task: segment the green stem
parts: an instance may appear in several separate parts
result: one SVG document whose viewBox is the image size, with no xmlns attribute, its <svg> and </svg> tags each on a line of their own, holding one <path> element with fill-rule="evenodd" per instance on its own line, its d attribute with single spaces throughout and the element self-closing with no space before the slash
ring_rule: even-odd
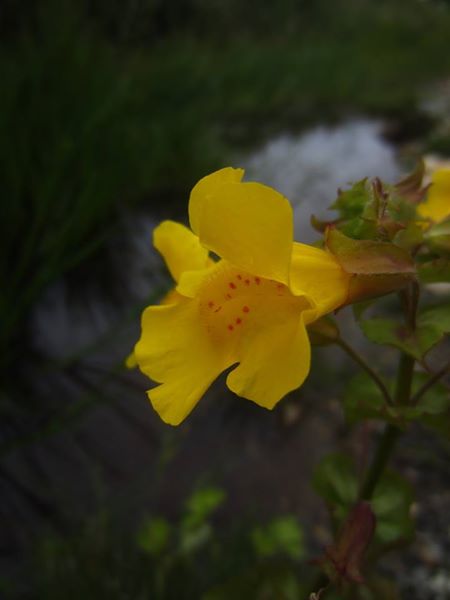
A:
<svg viewBox="0 0 450 600">
<path fill-rule="evenodd" d="M 386 401 L 389 405 L 393 405 L 393 401 L 387 388 L 380 376 L 372 369 L 369 365 L 349 344 L 342 339 L 336 340 L 336 344 L 342 348 L 357 364 L 361 366 L 372 379 L 379 389 L 383 396 Z"/>
<path fill-rule="evenodd" d="M 361 488 L 360 493 L 360 499 L 369 501 L 372 497 L 379 480 L 388 462 L 396 442 L 400 434 L 400 430 L 396 427 L 392 425 L 387 425 L 382 435 L 376 451 Z"/>
<path fill-rule="evenodd" d="M 395 404 L 403 406 L 409 404 L 411 396 L 411 391 L 415 360 L 412 356 L 401 353 L 397 376 L 397 382 L 395 396 Z"/>
<path fill-rule="evenodd" d="M 397 427 L 393 425 L 387 425 L 382 435 L 371 464 L 361 487 L 360 496 L 360 500 L 370 500 L 372 497 L 381 476 L 385 469 L 397 440 L 400 436 L 401 430 Z M 397 381 L 395 393 L 395 401 L 396 405 L 406 405 L 410 403 L 412 382 L 415 361 L 413 357 L 402 353 L 400 357 L 397 376 Z"/>
</svg>

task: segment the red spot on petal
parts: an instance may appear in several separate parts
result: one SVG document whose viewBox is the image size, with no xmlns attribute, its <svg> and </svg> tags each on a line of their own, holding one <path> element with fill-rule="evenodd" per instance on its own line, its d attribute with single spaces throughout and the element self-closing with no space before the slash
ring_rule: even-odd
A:
<svg viewBox="0 0 450 600">
<path fill-rule="evenodd" d="M 258 286 L 259 285 L 261 281 L 259 277 L 255 277 L 255 282 Z"/>
<path fill-rule="evenodd" d="M 209 301 L 208 303 L 208 307 L 211 308 L 214 306 L 214 302 L 213 301 Z"/>
<path fill-rule="evenodd" d="M 236 322 L 236 325 L 240 325 L 242 322 L 243 321 L 239 318 L 237 318 L 235 322 Z"/>
<path fill-rule="evenodd" d="M 230 288 L 235 289 L 236 289 L 236 284 L 232 282 L 230 282 L 229 285 Z"/>
<path fill-rule="evenodd" d="M 249 279 L 245 279 L 245 284 L 248 285 L 250 284 L 250 280 Z"/>
<path fill-rule="evenodd" d="M 284 287 L 283 284 L 279 283 L 278 282 L 277 287 L 278 289 L 282 289 Z"/>
<path fill-rule="evenodd" d="M 226 298 L 228 299 L 232 299 L 232 295 L 228 293 L 227 295 L 226 293 Z"/>
<path fill-rule="evenodd" d="M 248 306 L 244 306 L 242 309 L 244 313 L 248 313 L 250 309 L 249 308 Z"/>
<path fill-rule="evenodd" d="M 229 324 L 231 325 L 228 325 L 228 330 L 232 331 L 234 329 L 233 325 Z"/>
<path fill-rule="evenodd" d="M 222 307 L 223 306 L 219 306 L 214 312 L 216 313 L 220 311 Z"/>
<path fill-rule="evenodd" d="M 240 280 L 242 280 L 242 276 L 241 275 L 237 275 L 237 279 Z"/>
</svg>

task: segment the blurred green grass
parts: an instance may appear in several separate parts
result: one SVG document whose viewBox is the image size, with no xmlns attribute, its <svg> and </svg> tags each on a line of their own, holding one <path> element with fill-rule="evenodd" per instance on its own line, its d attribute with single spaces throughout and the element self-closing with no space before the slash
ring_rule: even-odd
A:
<svg viewBox="0 0 450 600">
<path fill-rule="evenodd" d="M 216 487 L 203 487 L 195 490 L 186 500 L 179 518 L 169 521 L 163 516 L 148 514 L 135 523 L 130 523 L 129 515 L 118 514 L 106 506 L 80 523 L 76 531 L 62 535 L 48 532 L 36 540 L 31 560 L 32 571 L 18 587 L 6 578 L 0 580 L 0 589 L 9 600 L 20 598 L 31 592 L 33 598 L 60 599 L 62 589 L 66 598 L 91 600 L 131 598 L 135 599 L 176 600 L 186 599 L 225 600 L 231 597 L 263 599 L 280 598 L 295 600 L 300 597 L 302 586 L 311 579 L 311 569 L 302 563 L 305 557 L 305 545 L 302 527 L 294 515 L 283 514 L 261 523 L 254 515 L 245 520 L 239 519 L 225 533 L 219 533 L 221 505 L 226 501 L 224 491 Z"/>
</svg>

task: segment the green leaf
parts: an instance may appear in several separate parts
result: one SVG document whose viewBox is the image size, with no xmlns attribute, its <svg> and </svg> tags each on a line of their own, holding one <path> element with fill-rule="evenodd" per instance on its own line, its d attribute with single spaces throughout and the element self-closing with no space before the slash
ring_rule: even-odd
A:
<svg viewBox="0 0 450 600">
<path fill-rule="evenodd" d="M 159 517 L 157 518 L 150 518 L 144 521 L 144 522 L 138 533 L 137 540 L 139 547 L 149 554 L 155 556 L 159 555 L 167 548 L 171 532 L 171 528 L 169 523 L 163 518 Z"/>
<path fill-rule="evenodd" d="M 346 418 L 350 424 L 357 422 L 364 419 L 379 419 L 388 420 L 388 407 L 378 388 L 370 377 L 365 373 L 359 373 L 351 379 L 345 391 L 343 401 Z"/>
<path fill-rule="evenodd" d="M 412 538 L 414 531 L 414 524 L 409 513 L 413 502 L 413 493 L 410 484 L 398 474 L 391 472 L 386 472 L 376 487 L 372 503 L 373 509 L 377 518 L 377 525 L 374 538 L 383 544 L 389 544 L 403 540 L 407 541 Z"/>
<path fill-rule="evenodd" d="M 440 382 L 436 382 L 433 386 L 429 388 L 419 401 L 416 408 L 419 409 L 422 415 L 436 415 L 444 413 L 450 409 L 450 394 L 447 388 Z M 428 381 L 430 375 L 423 373 L 417 373 L 414 378 L 412 391 L 414 395 L 424 383 Z"/>
<path fill-rule="evenodd" d="M 416 330 L 412 331 L 405 325 L 399 325 L 397 321 L 390 319 L 379 318 L 369 319 L 360 322 L 361 329 L 369 340 L 378 344 L 388 344 L 395 347 L 412 356 L 417 360 L 421 360 L 429 350 L 441 340 L 444 333 L 442 326 L 438 324 L 431 314 L 425 318 L 419 316 L 417 323 Z"/>
<path fill-rule="evenodd" d="M 297 520 L 294 516 L 284 516 L 276 519 L 264 527 L 257 527 L 252 531 L 251 538 L 255 549 L 258 555 L 262 557 L 269 557 L 278 554 L 284 554 L 295 560 L 301 559 L 305 554 L 304 539 L 302 530 Z"/>
<path fill-rule="evenodd" d="M 338 198 L 330 208 L 338 210 L 340 215 L 339 224 L 339 230 L 344 234 L 350 238 L 357 239 L 373 239 L 377 237 L 377 209 L 373 183 L 366 178 L 357 182 L 348 190 L 339 190 Z"/>
<path fill-rule="evenodd" d="M 335 515 L 339 521 L 345 517 L 348 507 L 356 500 L 358 489 L 358 485 L 353 462 L 348 456 L 339 453 L 334 453 L 324 458 L 319 464 L 314 473 L 312 482 L 315 490 L 334 510 Z"/>
<path fill-rule="evenodd" d="M 367 177 L 355 183 L 349 190 L 339 190 L 338 196 L 335 202 L 329 207 L 331 209 L 339 211 L 341 218 L 347 220 L 361 215 L 367 202 L 370 201 L 370 186 Z"/>
<path fill-rule="evenodd" d="M 450 409 L 444 414 L 440 414 L 424 415 L 421 419 L 421 423 L 439 435 L 448 440 L 450 440 Z"/>
<path fill-rule="evenodd" d="M 357 240 L 368 240 L 377 238 L 378 229 L 375 221 L 358 217 L 354 218 L 339 224 L 339 230 L 348 237 Z"/>
<path fill-rule="evenodd" d="M 450 260 L 442 258 L 439 258 L 425 263 L 418 266 L 418 273 L 419 279 L 423 284 L 443 282 L 450 283 Z"/>
<path fill-rule="evenodd" d="M 180 552 L 184 554 L 191 554 L 197 551 L 206 545 L 210 540 L 212 536 L 212 527 L 207 523 L 203 523 L 194 528 L 182 528 L 180 532 Z"/>
<path fill-rule="evenodd" d="M 441 223 L 434 225 L 425 231 L 424 237 L 431 247 L 439 251 L 450 252 L 450 219 L 448 219 Z"/>
<path fill-rule="evenodd" d="M 350 424 L 366 419 L 375 419 L 390 423 L 402 428 L 410 421 L 418 421 L 426 424 L 430 424 L 430 418 L 436 415 L 444 415 L 450 410 L 450 396 L 444 386 L 437 384 L 427 391 L 416 406 L 391 406 L 386 404 L 373 380 L 364 373 L 361 373 L 352 378 L 345 392 L 343 401 L 346 418 Z M 429 377 L 421 373 L 417 373 L 414 377 L 412 391 L 413 395 Z"/>
<path fill-rule="evenodd" d="M 223 502 L 225 498 L 225 494 L 224 491 L 218 488 L 208 487 L 196 491 L 188 500 L 186 504 L 186 512 L 182 522 L 182 527 L 187 528 L 194 528 L 202 525 Z"/>
<path fill-rule="evenodd" d="M 450 439 L 450 394 L 448 389 L 441 382 L 437 382 L 432 387 L 428 389 L 415 408 L 418 412 L 417 420 L 423 425 L 431 429 L 440 435 Z M 423 373 L 419 373 L 415 378 L 413 386 L 413 393 L 417 392 L 419 388 L 428 380 L 429 376 Z"/>
<path fill-rule="evenodd" d="M 442 304 L 427 308 L 419 315 L 420 324 L 425 325 L 433 326 L 443 334 L 450 332 L 450 303 L 446 304 Z"/>
</svg>

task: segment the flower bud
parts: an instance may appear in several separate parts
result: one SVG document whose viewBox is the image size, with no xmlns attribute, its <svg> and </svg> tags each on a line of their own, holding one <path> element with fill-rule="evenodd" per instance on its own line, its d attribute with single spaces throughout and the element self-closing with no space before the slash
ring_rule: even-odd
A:
<svg viewBox="0 0 450 600">
<path fill-rule="evenodd" d="M 376 523 L 376 518 L 369 502 L 360 501 L 353 508 L 342 528 L 335 543 L 326 548 L 324 557 L 319 561 L 327 574 L 333 582 L 339 585 L 345 583 L 363 583 L 364 581 L 361 570 L 365 553 L 374 535 Z"/>
</svg>

